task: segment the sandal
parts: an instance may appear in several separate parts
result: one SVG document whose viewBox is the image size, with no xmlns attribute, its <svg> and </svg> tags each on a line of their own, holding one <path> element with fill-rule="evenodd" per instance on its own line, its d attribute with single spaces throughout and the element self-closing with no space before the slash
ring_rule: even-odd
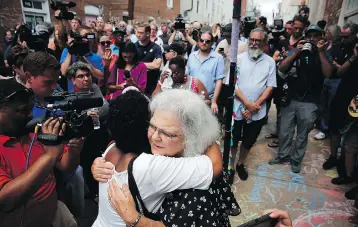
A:
<svg viewBox="0 0 358 227">
<path fill-rule="evenodd" d="M 274 139 L 278 138 L 278 135 L 271 133 L 269 135 L 268 133 L 265 137 L 265 139 Z"/>
</svg>

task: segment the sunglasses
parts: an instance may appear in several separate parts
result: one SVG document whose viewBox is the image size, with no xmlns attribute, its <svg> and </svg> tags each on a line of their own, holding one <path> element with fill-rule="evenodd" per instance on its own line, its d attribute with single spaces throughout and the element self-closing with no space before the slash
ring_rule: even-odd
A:
<svg viewBox="0 0 358 227">
<path fill-rule="evenodd" d="M 34 99 L 34 95 L 32 89 L 31 89 L 25 88 L 27 89 L 19 90 L 14 92 L 2 99 L 1 99 L 0 103 L 9 101 L 14 98 L 16 97 L 24 101 L 29 99 L 29 97 L 33 97 L 31 98 Z"/>
<path fill-rule="evenodd" d="M 109 45 L 112 43 L 109 41 L 101 41 L 100 43 L 102 46 Z"/>
<path fill-rule="evenodd" d="M 211 40 L 203 39 L 201 37 L 199 41 L 202 43 L 209 44 L 211 44 Z"/>
</svg>

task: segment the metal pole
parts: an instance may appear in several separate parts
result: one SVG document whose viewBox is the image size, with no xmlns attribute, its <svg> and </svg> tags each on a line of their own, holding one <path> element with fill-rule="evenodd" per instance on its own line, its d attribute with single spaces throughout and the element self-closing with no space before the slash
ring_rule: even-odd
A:
<svg viewBox="0 0 358 227">
<path fill-rule="evenodd" d="M 238 47 L 238 43 L 240 31 L 241 7 L 241 0 L 234 0 L 233 3 L 234 8 L 233 11 L 232 32 L 231 53 L 230 75 L 229 82 L 229 94 L 234 94 L 234 79 L 236 75 L 236 67 Z M 223 160 L 224 164 L 224 171 L 228 172 L 228 167 L 230 152 L 231 138 L 231 134 L 232 116 L 234 96 L 230 95 L 227 102 L 226 109 L 225 131 L 224 148 Z"/>
</svg>

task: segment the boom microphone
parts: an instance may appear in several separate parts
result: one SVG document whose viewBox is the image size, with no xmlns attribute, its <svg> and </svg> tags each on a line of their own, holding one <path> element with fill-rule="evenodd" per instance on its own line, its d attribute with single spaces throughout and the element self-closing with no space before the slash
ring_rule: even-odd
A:
<svg viewBox="0 0 358 227">
<path fill-rule="evenodd" d="M 73 110 L 80 111 L 90 109 L 90 108 L 101 107 L 103 106 L 103 98 L 99 97 L 97 98 L 80 98 L 72 100 L 69 100 L 63 101 L 57 104 L 48 104 L 47 107 L 49 109 L 60 109 L 64 111 L 69 111 Z"/>
</svg>

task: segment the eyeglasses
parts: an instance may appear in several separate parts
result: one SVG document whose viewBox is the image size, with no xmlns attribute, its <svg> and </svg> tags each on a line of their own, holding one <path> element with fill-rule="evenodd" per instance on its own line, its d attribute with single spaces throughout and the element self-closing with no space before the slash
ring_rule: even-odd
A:
<svg viewBox="0 0 358 227">
<path fill-rule="evenodd" d="M 254 43 L 261 44 L 262 40 L 260 39 L 253 39 L 249 38 L 249 41 L 250 43 Z"/>
<path fill-rule="evenodd" d="M 154 134 L 157 130 L 158 134 L 159 135 L 163 135 L 168 138 L 171 139 L 173 139 L 179 136 L 180 135 L 177 135 L 169 133 L 162 129 L 157 128 L 157 127 L 150 123 L 149 122 L 149 126 L 148 131 L 149 131 Z"/>
<path fill-rule="evenodd" d="M 20 90 L 14 92 L 2 99 L 1 99 L 0 103 L 8 101 L 17 96 L 20 96 L 18 97 L 22 99 L 20 100 L 28 100 L 30 96 L 31 97 L 33 101 L 34 97 L 34 95 L 32 89 L 26 89 L 28 88 Z"/>
<path fill-rule="evenodd" d="M 89 80 L 92 76 L 92 74 L 91 73 L 88 73 L 84 74 L 80 74 L 76 75 L 76 78 L 80 79 L 84 79 L 84 77 L 87 77 Z"/>
<path fill-rule="evenodd" d="M 99 43 L 103 46 L 105 45 L 109 45 L 112 43 L 109 41 L 102 41 Z"/>
<path fill-rule="evenodd" d="M 211 40 L 204 39 L 200 38 L 199 40 L 201 43 L 210 44 L 211 44 Z"/>
</svg>

